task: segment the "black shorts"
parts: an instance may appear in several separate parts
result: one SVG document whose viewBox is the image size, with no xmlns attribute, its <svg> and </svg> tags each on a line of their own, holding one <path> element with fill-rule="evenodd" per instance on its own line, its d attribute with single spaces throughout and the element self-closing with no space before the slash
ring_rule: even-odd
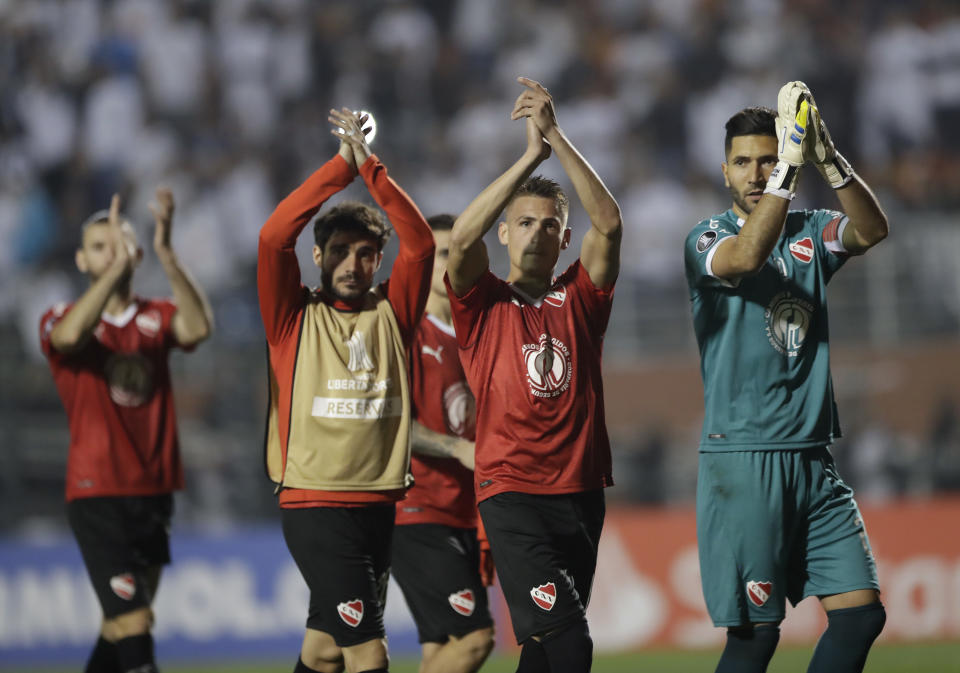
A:
<svg viewBox="0 0 960 673">
<path fill-rule="evenodd" d="M 577 621 L 584 620 L 596 567 L 598 546 L 605 514 L 604 491 L 596 491 L 558 495 L 543 495 L 509 492 L 495 495 L 479 503 L 479 510 L 488 537 L 501 586 L 508 605 L 517 642 L 522 643 L 531 636 L 544 634 Z"/>
<path fill-rule="evenodd" d="M 114 496 L 75 499 L 67 504 L 67 516 L 105 617 L 109 619 L 151 604 L 155 587 L 149 578 L 149 570 L 170 563 L 169 534 L 173 505 L 172 494 L 149 496 Z"/>
<path fill-rule="evenodd" d="M 330 634 L 340 648 L 352 646 L 385 636 L 383 614 L 390 568 L 391 541 L 396 507 L 390 504 L 359 507 L 319 507 L 281 510 L 283 534 L 289 550 L 310 590 L 310 600 L 306 627 Z"/>
<path fill-rule="evenodd" d="M 436 524 L 409 524 L 395 527 L 393 544 L 392 573 L 402 591 L 417 627 L 420 642 L 445 643 L 450 636 L 461 637 L 478 629 L 492 626 L 493 622 L 489 612 L 487 593 L 479 574 L 479 550 L 475 529 L 465 529 Z"/>
</svg>

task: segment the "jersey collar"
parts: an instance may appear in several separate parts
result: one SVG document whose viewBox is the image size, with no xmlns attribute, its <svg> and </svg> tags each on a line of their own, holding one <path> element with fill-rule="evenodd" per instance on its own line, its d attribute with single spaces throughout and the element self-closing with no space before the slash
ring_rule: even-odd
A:
<svg viewBox="0 0 960 673">
<path fill-rule="evenodd" d="M 454 337 L 456 336 L 454 327 L 445 323 L 439 318 L 427 312 L 424 316 L 441 331 L 449 336 Z"/>
<path fill-rule="evenodd" d="M 111 315 L 105 312 L 101 313 L 101 320 L 115 327 L 121 328 L 127 325 L 136 314 L 138 309 L 138 302 L 134 299 L 123 312 L 117 316 Z"/>
</svg>

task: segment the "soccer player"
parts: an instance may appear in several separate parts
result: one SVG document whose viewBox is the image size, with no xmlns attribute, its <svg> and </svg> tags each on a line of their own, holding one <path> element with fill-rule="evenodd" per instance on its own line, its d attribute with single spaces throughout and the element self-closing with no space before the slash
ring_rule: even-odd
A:
<svg viewBox="0 0 960 673">
<path fill-rule="evenodd" d="M 434 245 L 429 227 L 411 199 L 388 177 L 385 166 L 369 151 L 362 119 L 345 108 L 331 111 L 332 132 L 340 139 L 340 151 L 279 204 L 260 232 L 258 259 L 259 302 L 268 342 L 271 400 L 266 446 L 267 473 L 277 485 L 285 541 L 310 590 L 309 612 L 297 672 L 347 670 L 351 673 L 386 671 L 388 662 L 383 621 L 383 603 L 388 579 L 395 504 L 409 485 L 410 396 L 404 355 L 422 315 L 430 285 Z M 295 250 L 296 238 L 327 199 L 350 184 L 358 173 L 397 231 L 400 249 L 388 281 L 372 286 L 389 230 L 381 212 L 358 202 L 344 202 L 324 212 L 314 223 L 313 262 L 319 267 L 322 287 L 314 292 L 302 285 Z"/>
<path fill-rule="evenodd" d="M 840 433 L 829 368 L 826 284 L 850 256 L 861 255 L 888 235 L 887 220 L 876 198 L 834 146 L 808 88 L 801 82 L 790 82 L 778 94 L 778 112 L 757 106 L 741 110 L 727 122 L 723 174 L 734 201 L 731 209 L 698 223 L 685 240 L 685 262 L 705 392 L 705 415 L 700 446 L 697 498 L 697 523 L 702 582 L 708 610 L 716 626 L 727 627 L 727 639 L 717 672 L 764 672 L 776 646 L 787 598 L 794 604 L 808 595 L 818 597 L 829 621 L 808 669 L 812 673 L 862 671 L 869 648 L 885 623 L 874 563 L 864 525 L 850 488 L 839 478 L 828 446 Z M 811 160 L 836 191 L 842 210 L 789 210 L 801 166 Z"/>
<path fill-rule="evenodd" d="M 478 547 L 476 503 L 473 484 L 474 444 L 476 423 L 475 402 L 460 364 L 449 301 L 443 279 L 446 270 L 453 215 L 437 215 L 428 219 L 436 244 L 432 280 L 425 315 L 416 332 L 410 352 L 409 364 L 413 417 L 411 470 L 415 480 L 405 499 L 398 503 L 393 544 L 392 571 L 413 615 L 422 647 L 421 673 L 475 673 L 493 648 L 493 623 L 489 611 L 485 586 L 492 584 L 492 561 L 488 550 Z"/>
<path fill-rule="evenodd" d="M 592 661 L 592 644 L 585 615 L 596 565 L 598 544 L 605 512 L 603 488 L 612 484 L 610 446 L 605 426 L 600 356 L 618 272 L 622 227 L 619 207 L 596 173 L 559 128 L 551 95 L 537 82 L 520 77 L 524 90 L 516 102 L 510 118 L 526 120 L 527 146 L 521 158 L 474 199 L 457 220 L 452 231 L 446 281 L 463 366 L 477 403 L 476 488 L 479 507 L 521 652 L 518 672 L 588 671 Z M 569 246 L 568 198 L 554 181 L 529 175 L 554 151 L 574 187 L 592 224 L 584 236 L 580 258 L 555 279 L 553 275 L 561 250 Z M 506 282 L 491 274 L 483 236 L 504 212 L 498 228 L 499 241 L 507 246 L 510 268 Z"/>
<path fill-rule="evenodd" d="M 180 264 L 171 246 L 174 200 L 171 190 L 159 187 L 151 207 L 155 221 L 154 249 L 173 289 L 173 300 L 141 298 L 132 292 L 132 275 L 143 253 L 130 222 L 119 213 L 120 197 L 114 194 L 109 210 L 96 212 L 83 223 L 81 244 L 76 253 L 76 267 L 89 278 L 89 287 L 74 303 L 57 305 L 44 313 L 40 329 L 41 343 L 67 414 L 70 432 L 66 480 L 67 515 L 104 615 L 99 638 L 85 668 L 88 673 L 156 672 L 151 626 L 153 619 L 151 607 L 163 566 L 170 562 L 168 533 L 173 505 L 172 492 L 183 488 L 183 472 L 180 458 L 168 356 L 172 347 L 190 349 L 211 335 L 213 314 L 203 293 Z"/>
</svg>

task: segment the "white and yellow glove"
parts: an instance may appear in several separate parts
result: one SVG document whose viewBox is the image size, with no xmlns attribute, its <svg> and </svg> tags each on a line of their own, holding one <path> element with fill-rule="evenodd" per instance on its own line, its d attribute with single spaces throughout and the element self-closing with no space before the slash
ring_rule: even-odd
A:
<svg viewBox="0 0 960 673">
<path fill-rule="evenodd" d="M 776 120 L 776 129 L 778 141 L 778 162 L 768 180 L 764 193 L 770 193 L 791 201 L 794 197 L 800 169 L 809 157 L 809 143 L 804 142 L 807 134 L 809 107 L 807 96 L 808 90 L 799 82 L 789 82 L 782 87 L 778 95 L 778 114 Z"/>
<path fill-rule="evenodd" d="M 849 162 L 836 150 L 831 137 L 820 115 L 819 110 L 808 88 L 801 82 L 796 82 L 806 88 L 806 97 L 810 104 L 810 124 L 811 159 L 815 164 L 819 171 L 834 189 L 842 188 L 853 179 L 854 172 Z"/>
</svg>

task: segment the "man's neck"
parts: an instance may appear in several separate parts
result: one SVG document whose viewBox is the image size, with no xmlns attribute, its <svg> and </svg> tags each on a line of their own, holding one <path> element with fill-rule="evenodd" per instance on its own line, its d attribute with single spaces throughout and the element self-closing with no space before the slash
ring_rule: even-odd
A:
<svg viewBox="0 0 960 673">
<path fill-rule="evenodd" d="M 119 288 L 111 294 L 104 306 L 103 312 L 112 316 L 119 316 L 129 307 L 133 300 L 132 292 L 129 286 L 125 288 Z"/>
<path fill-rule="evenodd" d="M 425 311 L 448 325 L 452 325 L 452 314 L 449 299 L 446 295 L 440 295 L 431 291 L 428 297 Z"/>
<path fill-rule="evenodd" d="M 538 278 L 511 273 L 506 281 L 532 298 L 539 298 L 545 295 L 549 290 L 552 285 L 552 276 L 547 278 Z"/>
</svg>

